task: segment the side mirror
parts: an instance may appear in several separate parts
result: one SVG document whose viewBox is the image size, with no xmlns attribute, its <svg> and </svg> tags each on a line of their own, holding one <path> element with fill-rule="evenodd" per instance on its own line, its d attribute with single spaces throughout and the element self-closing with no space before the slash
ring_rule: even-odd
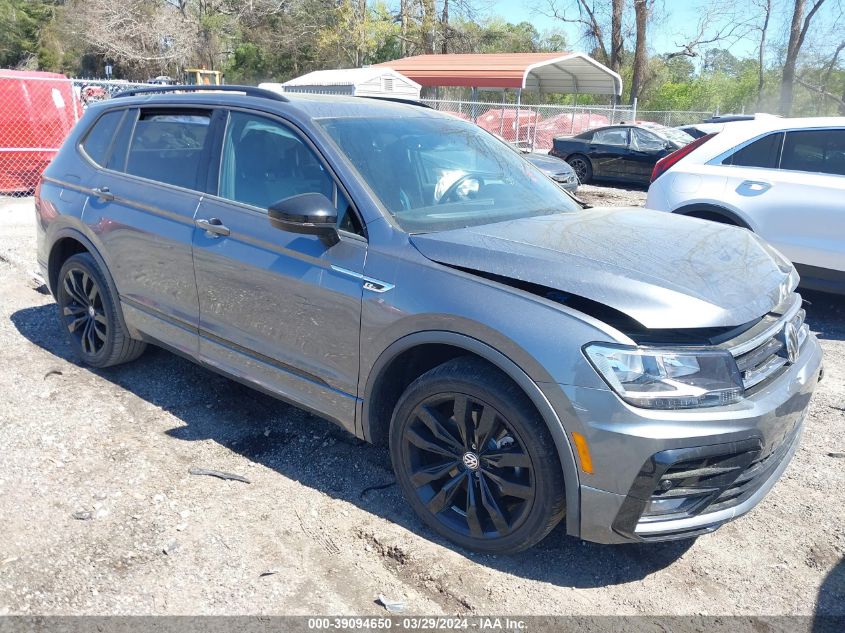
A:
<svg viewBox="0 0 845 633">
<path fill-rule="evenodd" d="M 318 193 L 306 193 L 283 199 L 271 205 L 268 209 L 270 223 L 275 228 L 298 234 L 316 235 L 329 246 L 336 244 L 339 240 L 337 229 L 337 212 L 333 204 L 325 195 Z"/>
</svg>

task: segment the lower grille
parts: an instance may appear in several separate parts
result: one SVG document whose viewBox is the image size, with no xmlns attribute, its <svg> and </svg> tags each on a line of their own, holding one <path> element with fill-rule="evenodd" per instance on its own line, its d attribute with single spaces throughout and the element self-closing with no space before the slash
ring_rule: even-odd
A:
<svg viewBox="0 0 845 633">
<path fill-rule="evenodd" d="M 707 512 L 715 512 L 738 505 L 752 496 L 769 478 L 787 454 L 797 438 L 800 428 L 797 428 L 769 454 L 756 459 L 735 479 L 731 485 L 722 491 L 706 509 Z"/>
<path fill-rule="evenodd" d="M 801 426 L 800 418 L 791 430 L 770 450 L 764 452 L 760 440 L 752 440 L 694 448 L 667 450 L 656 454 L 643 466 L 614 522 L 614 529 L 621 534 L 641 538 L 636 532 L 637 525 L 682 519 L 714 513 L 740 505 L 756 493 L 770 478 L 797 440 Z M 679 532 L 676 537 L 689 536 L 691 531 L 710 531 L 706 526 Z M 650 536 L 663 540 L 673 533 L 661 532 Z"/>
</svg>

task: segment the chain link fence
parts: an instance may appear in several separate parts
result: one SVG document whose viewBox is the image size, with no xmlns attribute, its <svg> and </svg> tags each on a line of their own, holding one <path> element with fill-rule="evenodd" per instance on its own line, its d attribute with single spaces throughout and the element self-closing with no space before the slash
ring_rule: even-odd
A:
<svg viewBox="0 0 845 633">
<path fill-rule="evenodd" d="M 116 80 L 108 81 L 92 79 L 70 79 L 58 74 L 0 70 L 0 197 L 31 195 L 42 172 L 53 158 L 68 134 L 90 104 L 109 98 L 124 90 L 147 85 Z"/>
<path fill-rule="evenodd" d="M 640 121 L 647 121 L 660 124 L 669 127 L 674 127 L 699 123 L 715 114 L 714 112 L 696 111 L 648 111 L 638 110 L 636 113 L 636 119 Z"/>
<path fill-rule="evenodd" d="M 110 98 L 121 91 L 154 84 L 125 82 L 121 80 L 71 79 L 55 74 L 0 70 L 0 196 L 29 195 L 34 190 L 40 175 L 55 155 L 65 138 L 90 104 Z M 637 111 L 630 107 L 598 106 L 528 105 L 473 101 L 422 99 L 423 103 L 439 111 L 473 122 L 515 144 L 536 151 L 549 151 L 555 137 L 579 134 L 585 130 L 626 121 L 643 120 L 674 126 L 699 122 L 710 116 L 711 112 Z"/>
<path fill-rule="evenodd" d="M 634 110 L 627 107 L 598 106 L 530 105 L 506 104 L 487 102 L 423 99 L 423 103 L 439 111 L 448 113 L 465 120 L 472 121 L 481 127 L 519 146 L 539 151 L 547 151 L 551 148 L 554 137 L 578 134 L 589 129 L 632 120 L 634 116 Z"/>
<path fill-rule="evenodd" d="M 423 103 L 433 108 L 473 122 L 515 144 L 536 151 L 547 151 L 551 149 L 554 137 L 576 135 L 591 128 L 631 121 L 648 121 L 671 127 L 698 123 L 714 114 L 712 112 L 698 111 L 645 111 L 623 106 L 575 106 L 553 105 L 523 105 L 452 100 L 421 99 Z"/>
</svg>

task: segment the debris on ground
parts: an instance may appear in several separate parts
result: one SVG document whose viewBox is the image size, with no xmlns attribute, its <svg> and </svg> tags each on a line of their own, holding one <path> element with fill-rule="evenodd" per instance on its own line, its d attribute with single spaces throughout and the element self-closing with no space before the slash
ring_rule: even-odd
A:
<svg viewBox="0 0 845 633">
<path fill-rule="evenodd" d="M 383 606 L 389 612 L 394 613 L 398 613 L 402 612 L 406 610 L 407 606 L 404 602 L 390 600 L 381 594 L 378 594 L 377 602 Z"/>
<path fill-rule="evenodd" d="M 78 511 L 73 513 L 73 518 L 75 519 L 84 521 L 91 520 L 93 516 L 92 512 L 88 511 Z"/>
<path fill-rule="evenodd" d="M 251 484 L 251 481 L 240 475 L 229 473 L 222 471 L 199 468 L 191 468 L 189 472 L 193 475 L 202 475 L 216 477 L 225 480 L 230 480 L 242 482 L 247 484 Z"/>
</svg>

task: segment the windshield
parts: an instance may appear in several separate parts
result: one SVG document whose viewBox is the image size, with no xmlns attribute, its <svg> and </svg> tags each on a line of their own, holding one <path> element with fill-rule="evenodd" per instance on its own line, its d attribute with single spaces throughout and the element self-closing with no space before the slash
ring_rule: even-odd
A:
<svg viewBox="0 0 845 633">
<path fill-rule="evenodd" d="M 564 191 L 504 143 L 472 124 L 450 118 L 420 117 L 348 118 L 325 119 L 320 122 L 403 230 L 412 233 L 439 231 L 534 216 L 577 211 L 580 207 Z"/>
</svg>

